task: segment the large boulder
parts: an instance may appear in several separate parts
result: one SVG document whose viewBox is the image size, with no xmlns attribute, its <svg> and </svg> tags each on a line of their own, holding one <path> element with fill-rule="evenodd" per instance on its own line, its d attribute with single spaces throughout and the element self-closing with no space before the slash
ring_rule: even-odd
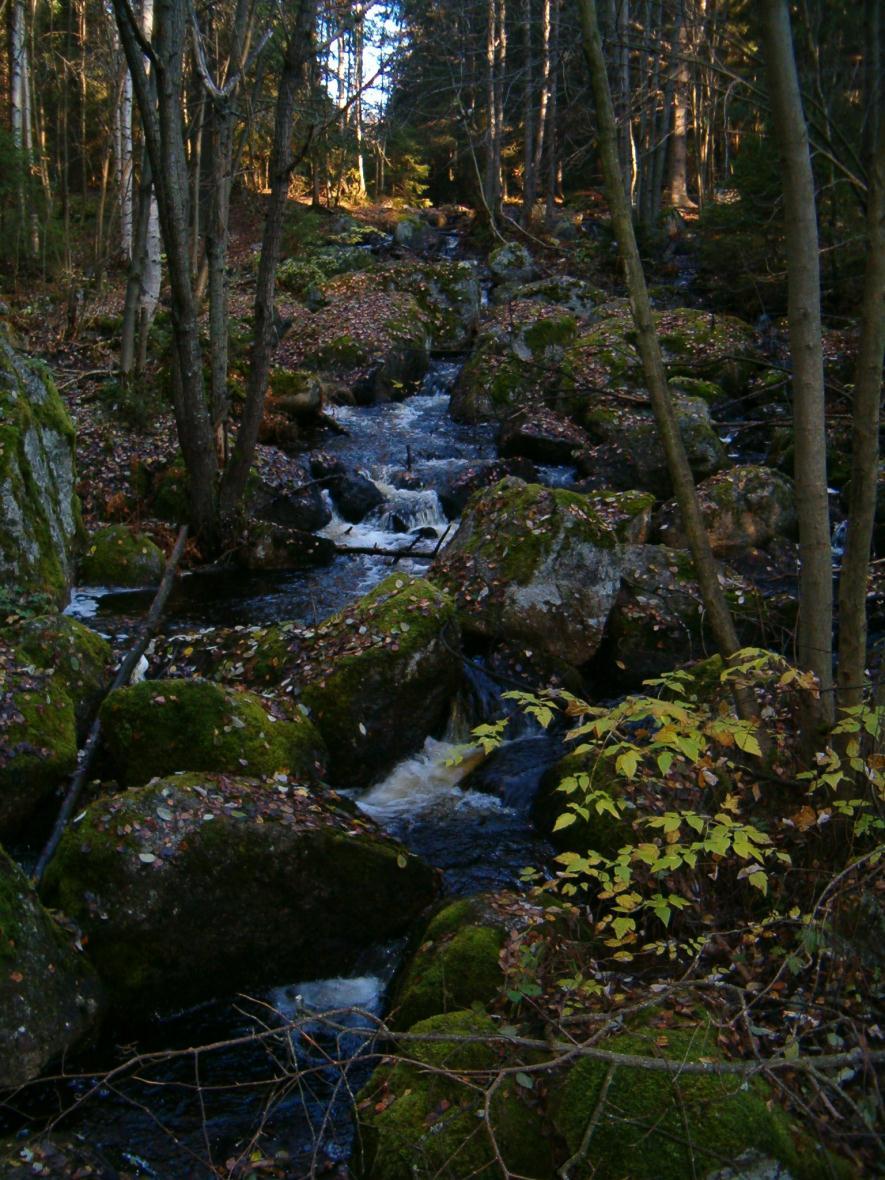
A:
<svg viewBox="0 0 885 1180">
<path fill-rule="evenodd" d="M 100 712 L 107 771 L 123 785 L 141 784 L 153 777 L 179 771 L 212 771 L 261 776 L 284 772 L 307 778 L 322 772 L 325 760 L 325 745 L 313 724 L 297 708 L 287 720 L 268 711 L 267 703 L 254 693 L 233 691 L 206 680 L 152 680 L 116 690 L 105 699 Z"/>
<path fill-rule="evenodd" d="M 432 566 L 431 576 L 455 596 L 464 627 L 492 639 L 519 639 L 537 651 L 579 667 L 596 652 L 620 585 L 620 558 L 616 535 L 584 496 L 561 489 L 551 489 L 508 478 L 470 500 L 455 538 Z"/>
<path fill-rule="evenodd" d="M 415 297 L 407 292 L 383 289 L 371 275 L 353 274 L 334 279 L 324 290 L 328 303 L 313 314 L 298 308 L 291 309 L 295 317 L 294 329 L 282 344 L 277 357 L 281 367 L 293 370 L 303 367 L 345 385 L 362 405 L 400 399 L 416 389 L 429 364 L 429 333 L 425 316 Z"/>
<path fill-rule="evenodd" d="M 578 323 L 575 317 L 558 307 L 524 301 L 511 304 L 504 313 L 500 311 L 485 323 L 474 350 L 461 372 L 451 395 L 451 414 L 456 420 L 471 423 L 487 420 L 505 421 L 516 411 L 545 403 L 555 409 L 571 409 L 574 399 L 574 385 L 564 360 L 577 335 Z"/>
<path fill-rule="evenodd" d="M 103 528 L 94 533 L 90 539 L 80 564 L 79 576 L 82 583 L 92 585 L 123 586 L 138 586 L 158 583 L 162 576 L 165 563 L 162 551 L 146 535 L 131 531 L 126 525 L 118 524 Z"/>
<path fill-rule="evenodd" d="M 488 264 L 496 283 L 510 284 L 527 283 L 536 276 L 537 270 L 531 255 L 526 247 L 519 243 L 509 242 L 499 246 L 492 251 L 489 257 Z"/>
<path fill-rule="evenodd" d="M 778 1161 L 794 1180 L 835 1174 L 827 1169 L 827 1159 L 802 1139 L 761 1079 L 749 1081 L 714 1073 L 664 1072 L 622 1063 L 613 1072 L 608 1061 L 585 1058 L 571 1068 L 555 1100 L 553 1120 L 570 1153 L 580 1153 L 581 1165 L 575 1178 L 628 1176 L 636 1180 L 683 1180 L 688 1176 L 704 1176 L 753 1148 Z M 631 1028 L 612 1037 L 598 1046 L 615 1053 L 678 1063 L 720 1061 L 715 1025 L 669 1023 L 664 1027 Z M 594 1130 L 588 1151 L 583 1150 L 590 1124 Z"/>
<path fill-rule="evenodd" d="M 507 923 L 479 898 L 453 901 L 434 915 L 416 940 L 417 947 L 407 966 L 397 980 L 391 1003 L 393 1027 L 407 1029 L 417 1022 L 442 1013 L 491 1002 L 504 985 L 504 973 L 500 963 L 500 954 L 507 934 Z"/>
<path fill-rule="evenodd" d="M 79 525 L 79 506 L 75 492 L 74 429 L 52 379 L 44 367 L 18 354 L 0 329 L 0 581 L 24 591 L 45 593 L 60 601 L 66 597 L 73 570 L 72 552 Z"/>
<path fill-rule="evenodd" d="M 269 782 L 189 773 L 164 779 L 91 804 L 81 822 L 68 830 L 46 872 L 43 890 L 45 901 L 73 918 L 88 937 L 89 953 L 114 1000 L 137 1014 L 137 1005 L 180 1006 L 223 992 L 347 973 L 368 946 L 403 934 L 436 894 L 436 876 L 429 867 L 367 821 L 282 775 Z"/>
<path fill-rule="evenodd" d="M 479 317 L 481 297 L 479 280 L 475 264 L 464 261 L 442 261 L 427 263 L 409 261 L 384 268 L 376 276 L 379 283 L 391 290 L 407 292 L 415 298 L 424 315 L 432 347 L 435 351 L 464 352 L 470 345 Z"/>
<path fill-rule="evenodd" d="M 333 561 L 336 554 L 334 543 L 328 539 L 278 523 L 263 520 L 250 523 L 235 552 L 236 562 L 245 569 L 263 571 L 303 569 L 327 565 Z"/>
<path fill-rule="evenodd" d="M 427 735 L 443 726 L 460 673 L 459 634 L 455 607 L 451 597 L 426 581 L 393 574 L 363 598 L 313 629 L 287 623 L 236 635 L 220 674 L 236 681 L 281 688 L 308 709 L 329 750 L 329 773 L 333 782 L 344 787 L 364 786 L 395 762 L 420 747 Z"/>
<path fill-rule="evenodd" d="M 589 447 L 590 439 L 584 430 L 568 418 L 545 407 L 538 407 L 515 414 L 504 422 L 499 433 L 498 442 L 499 453 L 504 457 L 520 456 L 542 464 L 571 465 L 575 464 L 575 456 Z"/>
<path fill-rule="evenodd" d="M 660 499 L 672 494 L 672 483 L 658 429 L 649 404 L 600 394 L 587 403 L 582 415 L 583 425 L 593 441 L 601 445 L 578 456 L 578 465 L 586 476 L 603 486 L 611 485 L 612 469 L 620 469 L 622 487 L 637 488 L 654 493 Z M 714 427 L 708 403 L 702 398 L 677 394 L 674 399 L 677 420 L 690 465 L 697 479 L 702 480 L 729 464 L 727 452 Z"/>
<path fill-rule="evenodd" d="M 654 317 L 667 376 L 678 386 L 683 379 L 704 381 L 711 392 L 718 385 L 720 393 L 735 397 L 744 392 L 759 369 L 761 358 L 752 326 L 734 317 L 716 315 L 696 309 L 681 308 L 654 313 Z M 583 385 L 603 389 L 620 388 L 641 389 L 644 383 L 641 361 L 635 343 L 635 329 L 628 303 L 614 299 L 598 309 L 599 320 L 581 336 L 569 354 L 568 362 Z"/>
<path fill-rule="evenodd" d="M 776 538 L 794 536 L 797 526 L 795 496 L 792 480 L 774 469 L 756 465 L 744 465 L 714 475 L 698 485 L 698 498 L 713 552 L 724 557 L 739 555 L 751 548 L 763 548 Z M 684 548 L 688 545 L 678 507 L 674 500 L 664 506 L 658 519 L 661 541 L 675 548 Z"/>
<path fill-rule="evenodd" d="M 490 1180 L 510 1173 L 528 1177 L 551 1177 L 554 1173 L 551 1145 L 531 1093 L 513 1077 L 503 1080 L 489 1103 L 489 1127 L 483 1126 L 483 1094 L 464 1082 L 461 1075 L 495 1070 L 499 1065 L 517 1068 L 524 1063 L 516 1051 L 505 1056 L 495 1044 L 482 1042 L 500 1031 L 492 1019 L 480 1011 L 452 1011 L 418 1022 L 410 1032 L 430 1039 L 408 1043 L 406 1054 L 410 1060 L 379 1068 L 358 1098 L 363 1155 L 356 1163 L 362 1180 L 430 1180 L 443 1176 Z M 499 1158 L 508 1171 L 502 1174 Z"/>
<path fill-rule="evenodd" d="M 0 848 L 0 1089 L 13 1089 L 40 1075 L 47 1065 L 94 1029 L 102 1004 L 102 994 L 96 973 L 84 954 L 75 950 L 71 938 L 49 916 L 21 871 Z"/>
</svg>

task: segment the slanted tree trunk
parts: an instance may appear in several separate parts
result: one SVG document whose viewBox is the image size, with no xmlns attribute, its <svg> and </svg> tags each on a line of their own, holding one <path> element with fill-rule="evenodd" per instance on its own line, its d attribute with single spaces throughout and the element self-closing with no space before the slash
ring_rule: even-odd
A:
<svg viewBox="0 0 885 1180">
<path fill-rule="evenodd" d="M 866 212 L 867 244 L 865 279 L 861 313 L 861 333 L 855 374 L 852 435 L 852 454 L 848 530 L 839 586 L 838 675 L 838 704 L 844 709 L 862 702 L 867 656 L 867 623 L 866 600 L 871 545 L 876 509 L 879 447 L 878 443 L 883 359 L 885 355 L 885 121 L 882 114 L 881 9 L 875 0 L 867 0 L 866 41 L 868 49 L 866 111 L 869 138 L 867 208 Z"/>
<path fill-rule="evenodd" d="M 827 723 L 834 715 L 832 658 L 833 588 L 830 522 L 827 486 L 825 405 L 820 308 L 819 254 L 815 194 L 807 131 L 796 68 L 787 0 L 763 0 L 760 6 L 762 36 L 774 128 L 782 162 L 788 290 L 788 324 L 793 367 L 794 467 L 800 546 L 798 656 L 801 665 L 817 674 L 821 691 L 821 719 Z"/>
<path fill-rule="evenodd" d="M 618 155 L 618 131 L 600 35 L 595 0 L 579 0 L 584 52 L 589 69 L 596 110 L 599 148 L 612 224 L 624 265 L 633 318 L 637 334 L 637 348 L 675 494 L 688 538 L 700 590 L 717 645 L 724 656 L 729 657 L 740 647 L 731 614 L 718 579 L 718 574 L 698 502 L 694 481 L 685 450 L 667 381 Z M 741 711 L 752 713 L 751 702 L 745 701 Z"/>
</svg>

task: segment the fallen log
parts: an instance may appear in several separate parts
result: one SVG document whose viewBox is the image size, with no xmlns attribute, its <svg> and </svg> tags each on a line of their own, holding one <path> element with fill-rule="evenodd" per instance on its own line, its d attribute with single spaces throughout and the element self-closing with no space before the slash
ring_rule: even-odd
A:
<svg viewBox="0 0 885 1180">
<path fill-rule="evenodd" d="M 127 684 L 158 625 L 173 584 L 176 571 L 185 547 L 189 527 L 185 525 L 180 530 L 174 547 L 168 559 L 162 579 L 134 644 L 123 658 L 111 683 L 101 695 L 102 700 L 113 691 Z M 73 775 L 51 834 L 37 861 L 32 877 L 35 888 L 41 882 L 47 866 L 59 843 L 79 798 L 98 749 L 101 737 L 101 720 L 97 715 L 91 727 L 85 744 L 79 754 L 77 767 Z"/>
</svg>

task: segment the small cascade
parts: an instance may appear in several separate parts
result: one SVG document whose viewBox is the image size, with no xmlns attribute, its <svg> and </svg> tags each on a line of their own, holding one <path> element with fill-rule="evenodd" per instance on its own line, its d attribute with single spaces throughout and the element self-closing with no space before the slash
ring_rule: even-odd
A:
<svg viewBox="0 0 885 1180">
<path fill-rule="evenodd" d="M 376 480 L 376 485 L 385 497 L 385 503 L 370 514 L 366 521 L 375 523 L 384 531 L 392 533 L 412 533 L 419 529 L 432 529 L 437 536 L 442 535 L 449 523 L 443 509 L 437 493 L 432 490 L 422 490 L 400 489 Z"/>
<path fill-rule="evenodd" d="M 440 805 L 457 808 L 466 799 L 458 784 L 483 758 L 483 752 L 475 747 L 464 747 L 451 741 L 427 738 L 421 751 L 399 763 L 388 776 L 358 799 L 360 809 L 377 821 L 385 825 L 390 821 L 438 809 Z"/>
</svg>

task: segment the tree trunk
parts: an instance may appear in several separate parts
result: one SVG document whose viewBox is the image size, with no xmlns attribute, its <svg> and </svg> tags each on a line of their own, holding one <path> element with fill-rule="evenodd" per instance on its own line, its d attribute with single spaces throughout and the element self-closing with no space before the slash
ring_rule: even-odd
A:
<svg viewBox="0 0 885 1180">
<path fill-rule="evenodd" d="M 599 30 L 595 0 L 579 0 L 584 53 L 589 68 L 596 109 L 599 147 L 612 223 L 625 270 L 633 318 L 637 334 L 637 347 L 675 494 L 685 527 L 703 600 L 717 645 L 724 656 L 731 656 L 739 646 L 732 618 L 718 579 L 718 572 L 700 511 L 693 478 L 686 454 L 666 377 L 618 155 L 618 131 Z"/>
<path fill-rule="evenodd" d="M 523 163 L 523 209 L 522 220 L 526 229 L 530 229 L 536 190 L 535 167 L 534 90 L 531 29 L 532 17 L 532 9 L 531 0 L 523 0 L 522 11 L 522 22 L 524 37 L 524 91 L 523 96 L 524 140 Z"/>
<path fill-rule="evenodd" d="M 801 665 L 817 674 L 821 691 L 821 720 L 830 721 L 834 714 L 832 663 L 833 594 L 831 543 L 826 464 L 826 428 L 820 309 L 819 256 L 814 184 L 806 126 L 794 56 L 787 0 L 765 0 L 761 5 L 761 26 L 774 128 L 782 161 L 788 289 L 788 320 L 793 372 L 795 478 L 800 547 L 798 656 Z"/>
<path fill-rule="evenodd" d="M 690 207 L 694 205 L 688 194 L 687 179 L 688 157 L 689 71 L 687 58 L 688 48 L 688 39 L 686 23 L 682 18 L 682 3 L 679 3 L 677 15 L 677 36 L 675 46 L 675 77 L 673 97 L 673 128 L 670 140 L 668 187 L 668 203 L 678 208 Z"/>
<path fill-rule="evenodd" d="M 885 133 L 882 114 L 881 11 L 875 0 L 867 0 L 867 78 L 866 113 L 869 124 L 870 157 L 868 166 L 866 270 L 861 315 L 861 333 L 855 374 L 848 532 L 839 587 L 839 622 L 838 703 L 842 709 L 859 704 L 863 698 L 867 652 L 867 624 L 866 601 L 869 562 L 876 507 L 879 445 L 878 441 L 883 358 L 885 354 Z"/>
<path fill-rule="evenodd" d="M 293 29 L 287 44 L 278 91 L 271 161 L 271 186 L 262 241 L 262 248 L 256 285 L 254 331 L 245 404 L 231 457 L 223 476 L 220 495 L 221 517 L 227 527 L 232 527 L 245 488 L 262 418 L 274 340 L 273 316 L 276 272 L 279 260 L 283 215 L 287 199 L 291 167 L 291 139 L 297 90 L 308 81 L 307 69 L 313 48 L 317 0 L 300 0 Z"/>
</svg>

